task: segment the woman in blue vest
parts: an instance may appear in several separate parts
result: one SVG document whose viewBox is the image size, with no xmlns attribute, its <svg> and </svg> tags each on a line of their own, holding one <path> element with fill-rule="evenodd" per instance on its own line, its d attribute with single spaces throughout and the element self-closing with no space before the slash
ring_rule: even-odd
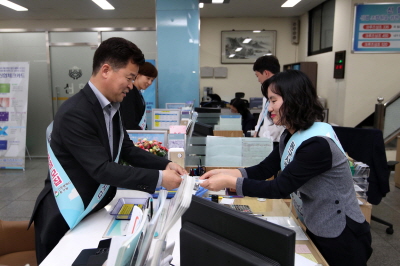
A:
<svg viewBox="0 0 400 266">
<path fill-rule="evenodd" d="M 274 199 L 291 196 L 297 211 L 307 228 L 307 233 L 326 260 L 331 265 L 349 266 L 366 265 L 367 261 L 372 253 L 370 228 L 363 215 L 358 204 L 349 167 L 347 158 L 331 126 L 318 121 L 323 121 L 323 108 L 319 102 L 315 89 L 306 75 L 300 71 L 289 70 L 275 75 L 263 83 L 263 94 L 270 102 L 268 109 L 268 117 L 276 125 L 282 125 L 286 128 L 280 139 L 279 146 L 275 147 L 269 156 L 257 165 L 248 168 L 232 169 L 220 169 L 212 170 L 203 175 L 200 179 L 208 179 L 200 185 L 210 190 L 216 191 L 226 188 L 236 189 L 238 195 Z M 282 171 L 273 181 L 265 181 L 278 171 Z"/>
</svg>

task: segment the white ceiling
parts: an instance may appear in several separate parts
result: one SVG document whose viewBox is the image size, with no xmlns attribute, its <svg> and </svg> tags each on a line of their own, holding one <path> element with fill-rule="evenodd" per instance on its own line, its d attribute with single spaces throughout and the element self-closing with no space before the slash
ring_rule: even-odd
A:
<svg viewBox="0 0 400 266">
<path fill-rule="evenodd" d="M 18 12 L 0 5 L 0 27 L 1 25 L 1 20 L 34 20 L 39 19 L 43 20 L 66 19 L 119 19 L 144 18 L 148 19 L 155 18 L 155 0 L 108 0 L 115 8 L 115 10 L 107 11 L 103 10 L 90 0 L 10 0 L 29 9 L 28 11 Z M 205 4 L 204 8 L 200 9 L 200 17 L 208 18 L 215 17 L 287 17 L 300 16 L 326 0 L 303 0 L 293 8 L 281 8 L 282 3 L 286 0 L 230 0 L 229 4 Z"/>
</svg>

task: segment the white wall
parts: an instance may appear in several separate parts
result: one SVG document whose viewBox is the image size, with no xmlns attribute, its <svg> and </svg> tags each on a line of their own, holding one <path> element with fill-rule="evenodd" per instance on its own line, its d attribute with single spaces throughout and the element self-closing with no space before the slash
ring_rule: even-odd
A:
<svg viewBox="0 0 400 266">
<path fill-rule="evenodd" d="M 348 51 L 348 63 L 346 72 L 351 78 L 347 81 L 346 92 L 345 110 L 344 123 L 351 125 L 361 120 L 374 111 L 374 106 L 377 102 L 377 97 L 382 97 L 387 101 L 400 91 L 400 76 L 398 70 L 400 63 L 400 54 L 353 54 Z M 364 3 L 368 2 L 375 3 L 381 2 L 383 3 L 392 1 L 381 0 L 367 1 L 353 1 L 351 6 L 352 14 L 354 13 L 354 3 Z M 351 46 L 351 37 L 349 40 L 349 46 Z M 348 2 L 345 0 L 341 0 L 339 2 Z M 353 20 L 350 24 L 353 25 Z"/>
<path fill-rule="evenodd" d="M 213 93 L 217 94 L 224 100 L 228 102 L 235 97 L 235 92 L 245 92 L 245 98 L 256 97 L 262 97 L 260 89 L 261 85 L 258 82 L 252 69 L 253 64 L 221 64 L 221 31 L 232 30 L 277 30 L 276 55 L 280 61 L 281 67 L 285 64 L 297 62 L 297 46 L 291 44 L 291 22 L 294 18 L 201 18 L 200 35 L 201 44 L 200 49 L 200 67 L 208 66 L 209 67 L 228 67 L 228 78 L 200 78 L 200 90 L 202 93 L 203 87 L 213 87 Z M 203 96 L 201 92 L 200 96 Z"/>
<path fill-rule="evenodd" d="M 299 60 L 314 61 L 318 62 L 318 94 L 323 97 L 327 98 L 327 105 L 329 109 L 329 121 L 339 125 L 352 127 L 357 125 L 374 112 L 378 97 L 384 97 L 386 101 L 399 92 L 400 75 L 395 73 L 398 67 L 400 58 L 400 54 L 373 54 L 359 53 L 355 54 L 351 53 L 355 3 L 378 2 L 389 2 L 385 0 L 364 1 L 366 0 L 336 0 L 335 13 L 334 32 L 333 51 L 319 55 L 307 56 L 307 40 L 303 38 L 299 46 Z M 333 80 L 334 52 L 346 49 L 345 79 Z M 308 30 L 308 16 L 306 14 L 301 17 L 301 27 L 302 33 Z"/>
<path fill-rule="evenodd" d="M 155 20 L 111 20 L 91 21 L 85 20 L 63 21 L 57 20 L 51 21 L 39 20 L 27 21 L 21 20 L 19 21 L 0 21 L 0 29 L 4 32 L 5 29 L 13 29 L 18 33 L 0 33 L 0 61 L 30 61 L 30 74 L 28 98 L 27 131 L 26 145 L 32 157 L 42 157 L 46 156 L 45 132 L 48 125 L 52 120 L 52 98 L 50 86 L 48 78 L 46 36 L 44 31 L 57 28 L 63 28 L 80 29 L 104 27 L 118 28 L 129 27 L 155 27 Z M 155 36 L 150 40 L 154 45 L 145 46 L 142 38 L 136 44 L 144 46 L 143 51 L 147 57 L 150 54 L 155 54 L 149 58 L 156 56 L 155 40 Z M 25 29 L 38 31 L 30 33 L 20 32 L 14 29 Z M 138 32 L 148 35 L 147 33 L 154 35 L 154 31 Z M 135 32 L 127 32 L 132 36 Z"/>
</svg>

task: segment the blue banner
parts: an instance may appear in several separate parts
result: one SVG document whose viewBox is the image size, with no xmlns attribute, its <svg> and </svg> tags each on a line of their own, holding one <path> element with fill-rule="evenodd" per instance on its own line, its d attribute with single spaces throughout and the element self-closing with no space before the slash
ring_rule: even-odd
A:
<svg viewBox="0 0 400 266">
<path fill-rule="evenodd" d="M 377 3 L 375 4 L 359 4 L 355 6 L 353 40 L 353 52 L 358 53 L 400 53 L 400 3 Z"/>
</svg>

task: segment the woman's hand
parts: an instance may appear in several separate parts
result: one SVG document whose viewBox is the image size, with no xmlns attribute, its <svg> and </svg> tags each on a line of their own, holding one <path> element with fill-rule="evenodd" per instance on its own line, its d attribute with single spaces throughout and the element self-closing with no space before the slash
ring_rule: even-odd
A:
<svg viewBox="0 0 400 266">
<path fill-rule="evenodd" d="M 200 183 L 200 186 L 212 191 L 218 191 L 222 190 L 226 188 L 236 188 L 236 185 L 237 177 L 229 175 L 223 174 L 216 174 Z"/>
<path fill-rule="evenodd" d="M 205 180 L 199 185 L 209 190 L 214 191 L 218 191 L 227 188 L 236 188 L 236 182 L 238 177 L 241 177 L 241 173 L 239 170 L 235 169 L 216 169 L 209 171 L 200 177 L 200 180 Z"/>
<path fill-rule="evenodd" d="M 241 177 L 241 172 L 237 169 L 213 169 L 215 170 L 211 170 L 202 175 L 199 179 L 207 179 L 215 175 L 220 174 L 224 174 L 236 177 Z"/>
</svg>

